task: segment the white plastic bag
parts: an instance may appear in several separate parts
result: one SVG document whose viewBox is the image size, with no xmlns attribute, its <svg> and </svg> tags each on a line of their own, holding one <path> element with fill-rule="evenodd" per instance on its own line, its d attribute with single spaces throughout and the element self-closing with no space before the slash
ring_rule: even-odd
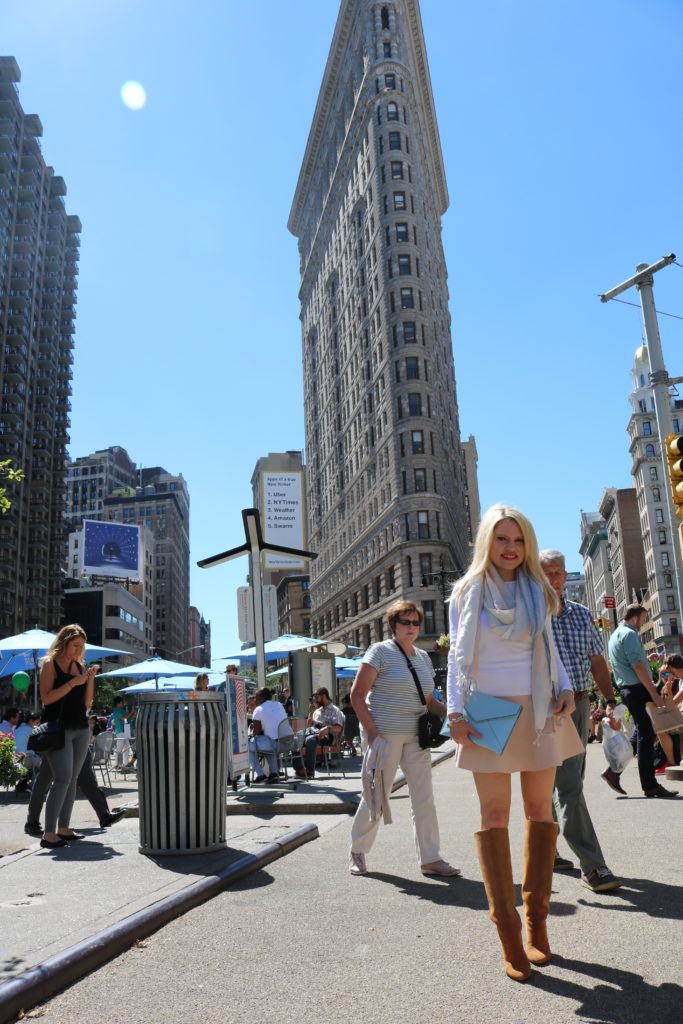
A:
<svg viewBox="0 0 683 1024">
<path fill-rule="evenodd" d="M 605 719 L 603 719 L 603 737 L 602 748 L 611 769 L 618 774 L 622 772 L 633 757 L 633 750 L 630 742 L 623 731 L 616 731 L 611 728 Z"/>
</svg>

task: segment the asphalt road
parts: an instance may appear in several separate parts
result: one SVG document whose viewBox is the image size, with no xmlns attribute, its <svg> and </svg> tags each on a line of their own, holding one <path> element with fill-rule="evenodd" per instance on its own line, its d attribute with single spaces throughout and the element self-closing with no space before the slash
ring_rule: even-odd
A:
<svg viewBox="0 0 683 1024">
<path fill-rule="evenodd" d="M 683 801 L 654 801 L 641 798 L 634 765 L 623 777 L 632 799 L 617 798 L 598 777 L 605 763 L 599 746 L 589 747 L 588 799 L 610 868 L 626 880 L 615 893 L 596 895 L 580 885 L 578 873 L 555 875 L 550 927 L 554 963 L 535 971 L 529 984 L 517 985 L 503 975 L 495 930 L 488 920 L 472 839 L 479 822 L 471 777 L 448 761 L 433 770 L 444 856 L 463 868 L 463 878 L 445 881 L 421 877 L 415 862 L 406 789 L 393 797 L 394 825 L 382 828 L 365 877 L 351 877 L 345 868 L 351 823 L 347 821 L 167 927 L 42 1007 L 41 1019 L 52 1024 L 64 1024 L 100 1016 L 110 1024 L 268 1022 L 287 1024 L 350 1019 L 368 1024 L 414 1022 L 523 1024 L 576 1021 L 615 1024 L 673 1023 L 683 1017 L 683 989 L 680 984 L 683 901 L 678 864 L 683 826 Z M 522 825 L 518 796 L 513 807 L 513 858 L 519 878 Z"/>
</svg>

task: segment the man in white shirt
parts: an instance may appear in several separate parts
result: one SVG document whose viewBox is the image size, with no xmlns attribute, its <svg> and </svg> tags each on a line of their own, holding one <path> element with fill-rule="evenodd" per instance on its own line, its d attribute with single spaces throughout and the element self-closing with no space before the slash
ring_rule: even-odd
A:
<svg viewBox="0 0 683 1024">
<path fill-rule="evenodd" d="M 252 736 L 249 741 L 249 755 L 251 776 L 251 784 L 268 783 L 277 782 L 279 778 L 276 751 L 279 725 L 287 716 L 283 705 L 278 701 L 272 699 L 272 693 L 267 687 L 256 691 L 255 697 L 257 704 L 252 717 Z M 269 773 L 267 777 L 261 772 L 258 753 L 265 754 L 268 765 Z"/>
</svg>

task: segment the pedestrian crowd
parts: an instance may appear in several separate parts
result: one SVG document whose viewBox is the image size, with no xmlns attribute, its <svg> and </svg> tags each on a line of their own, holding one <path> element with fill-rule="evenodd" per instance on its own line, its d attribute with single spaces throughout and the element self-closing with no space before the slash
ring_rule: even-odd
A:
<svg viewBox="0 0 683 1024">
<path fill-rule="evenodd" d="M 432 793 L 430 747 L 438 743 L 425 724 L 430 715 L 446 715 L 457 767 L 471 772 L 480 806 L 481 826 L 474 839 L 492 921 L 498 932 L 505 974 L 520 983 L 553 957 L 547 922 L 554 871 L 573 871 L 575 863 L 557 851 L 560 835 L 579 862 L 582 884 L 595 893 L 612 892 L 622 884 L 607 863 L 583 793 L 587 744 L 604 734 L 607 754 L 613 736 L 635 752 L 644 798 L 674 800 L 678 792 L 665 788 L 655 776 L 655 746 L 657 739 L 668 764 L 680 763 L 679 736 L 657 731 L 652 721 L 657 708 L 683 706 L 683 657 L 671 655 L 656 684 L 639 635 L 648 613 L 641 605 L 629 605 L 609 642 L 609 666 L 602 639 L 588 609 L 563 595 L 567 576 L 563 552 L 539 549 L 531 522 L 516 509 L 496 504 L 483 516 L 475 539 L 472 563 L 449 597 L 450 638 L 446 708 L 435 698 L 431 660 L 417 645 L 423 612 L 411 602 L 397 601 L 386 613 L 390 638 L 368 648 L 351 690 L 351 702 L 360 723 L 363 750 L 363 795 L 352 826 L 349 871 L 354 876 L 368 875 L 367 858 L 377 838 L 380 822 L 391 823 L 389 795 L 397 766 L 402 767 L 409 789 L 417 860 L 421 873 L 455 877 L 461 872 L 443 859 Z M 516 905 L 509 834 L 512 776 L 519 773 L 524 821 L 521 918 Z M 620 773 L 609 764 L 601 775 L 612 789 L 623 796 Z M 594 687 L 604 702 L 604 715 L 595 714 Z"/>
</svg>

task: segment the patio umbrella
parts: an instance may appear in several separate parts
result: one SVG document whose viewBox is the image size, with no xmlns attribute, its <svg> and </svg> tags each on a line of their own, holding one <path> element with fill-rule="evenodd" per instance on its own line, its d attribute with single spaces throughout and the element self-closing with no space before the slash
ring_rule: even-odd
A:
<svg viewBox="0 0 683 1024">
<path fill-rule="evenodd" d="M 0 640 L 0 677 L 22 670 L 34 670 L 34 706 L 39 707 L 38 690 L 39 660 L 44 657 L 55 638 L 56 634 L 41 629 L 35 628 L 14 636 Z M 86 643 L 84 658 L 86 665 L 100 658 L 122 655 L 129 653 L 125 651 L 100 647 Z"/>
<path fill-rule="evenodd" d="M 182 676 L 194 676 L 199 673 L 210 674 L 208 670 L 201 667 L 174 662 L 160 657 L 154 656 L 136 664 L 130 665 L 101 674 L 96 678 L 135 678 L 141 681 L 154 680 L 155 684 L 154 689 L 159 689 L 159 679 L 165 679 Z"/>
<path fill-rule="evenodd" d="M 136 693 L 160 691 L 185 691 L 193 689 L 194 682 L 188 676 L 184 675 L 179 677 L 166 677 L 159 680 L 150 679 L 141 681 L 121 689 L 119 693 Z M 209 687 L 217 687 L 224 677 L 222 673 L 206 670 L 205 674 L 209 675 Z"/>
<path fill-rule="evenodd" d="M 286 634 L 267 642 L 264 646 L 266 660 L 276 660 L 284 658 L 293 651 L 322 646 L 332 653 L 337 654 L 343 654 L 346 649 L 346 645 L 339 641 L 327 641 L 323 639 L 308 638 L 291 634 Z M 229 662 L 244 661 L 254 662 L 256 658 L 256 647 L 251 647 L 217 660 Z"/>
</svg>

